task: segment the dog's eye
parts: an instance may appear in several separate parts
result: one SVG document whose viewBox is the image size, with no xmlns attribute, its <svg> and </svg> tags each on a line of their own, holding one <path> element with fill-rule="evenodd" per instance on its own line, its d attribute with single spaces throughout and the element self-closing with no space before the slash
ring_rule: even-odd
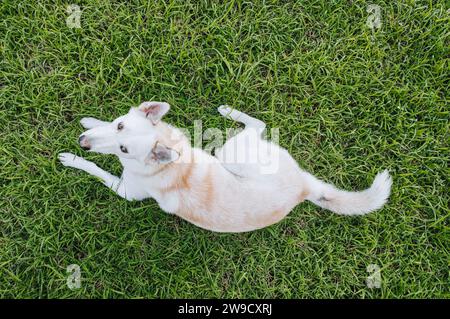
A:
<svg viewBox="0 0 450 319">
<path fill-rule="evenodd" d="M 123 153 L 128 153 L 128 152 L 127 148 L 122 145 L 121 144 L 120 149 Z"/>
<path fill-rule="evenodd" d="M 119 130 L 119 131 L 123 129 L 124 125 L 123 126 L 123 122 L 122 122 L 118 123 L 117 129 Z"/>
</svg>

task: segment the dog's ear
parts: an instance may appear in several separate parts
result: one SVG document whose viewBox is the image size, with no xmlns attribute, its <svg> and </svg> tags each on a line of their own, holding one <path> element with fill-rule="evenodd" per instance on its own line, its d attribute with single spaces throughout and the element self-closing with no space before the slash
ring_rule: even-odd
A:
<svg viewBox="0 0 450 319">
<path fill-rule="evenodd" d="M 158 123 L 163 116 L 168 112 L 170 108 L 169 104 L 165 102 L 160 102 L 153 101 L 149 102 L 144 102 L 139 105 L 138 110 L 142 112 L 145 116 L 146 117 L 150 119 L 154 125 Z"/>
<path fill-rule="evenodd" d="M 155 146 L 152 149 L 146 160 L 147 165 L 148 164 L 152 163 L 163 164 L 167 164 L 171 162 L 175 161 L 179 158 L 180 154 L 175 150 L 168 147 L 167 147 L 159 142 L 156 142 Z"/>
</svg>

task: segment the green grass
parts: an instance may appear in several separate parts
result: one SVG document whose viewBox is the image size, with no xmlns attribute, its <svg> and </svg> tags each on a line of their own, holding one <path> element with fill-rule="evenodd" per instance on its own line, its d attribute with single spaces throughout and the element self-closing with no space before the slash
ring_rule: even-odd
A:
<svg viewBox="0 0 450 319">
<path fill-rule="evenodd" d="M 225 4 L 207 1 L 71 1 L 67 2 L 3 0 L 0 4 L 0 166 L 0 297 L 43 298 L 213 297 L 284 298 L 450 298 L 449 160 L 449 10 L 444 1 L 373 1 L 381 7 L 382 28 L 373 31 L 366 26 L 368 1 L 268 1 L 257 3 L 235 1 Z M 120 165 L 116 158 L 84 153 L 76 143 L 82 129 L 78 121 L 86 115 L 111 120 L 145 100 L 166 100 L 173 106 L 166 119 L 169 123 L 192 130 L 196 119 L 202 119 L 204 128 L 237 126 L 215 112 L 218 105 L 226 103 L 265 121 L 269 128 L 280 127 L 280 142 L 307 171 L 348 190 L 368 187 L 376 173 L 388 167 L 394 180 L 391 199 L 384 209 L 368 216 L 352 218 L 335 215 L 306 202 L 297 207 L 280 223 L 262 230 L 243 234 L 218 234 L 206 231 L 161 211 L 153 200 L 126 202 L 84 172 L 63 167 L 57 160 L 57 153 L 68 150 L 91 160 L 108 170 L 120 175 Z M 66 27 L 66 6 L 74 2 L 82 7 L 81 30 Z M 82 274 L 81 289 L 70 290 L 66 285 L 66 266 L 79 263 Z M 368 289 L 366 282 L 368 264 L 381 266 L 382 288 Z"/>
</svg>

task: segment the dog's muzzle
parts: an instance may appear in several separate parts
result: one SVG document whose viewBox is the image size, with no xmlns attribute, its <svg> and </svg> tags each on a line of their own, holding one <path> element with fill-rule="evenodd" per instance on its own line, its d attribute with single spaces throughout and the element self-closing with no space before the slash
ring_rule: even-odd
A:
<svg viewBox="0 0 450 319">
<path fill-rule="evenodd" d="M 90 148 L 90 145 L 85 135 L 82 135 L 80 136 L 78 141 L 82 149 L 87 150 L 91 149 Z"/>
</svg>

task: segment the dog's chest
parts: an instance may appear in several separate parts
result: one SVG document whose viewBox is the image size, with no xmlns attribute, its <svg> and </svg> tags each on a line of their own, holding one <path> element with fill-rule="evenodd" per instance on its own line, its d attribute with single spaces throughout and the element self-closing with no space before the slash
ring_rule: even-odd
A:
<svg viewBox="0 0 450 319">
<path fill-rule="evenodd" d="M 136 174 L 131 174 L 124 170 L 121 179 L 124 184 L 125 190 L 127 194 L 132 198 L 136 200 L 141 200 L 152 197 L 147 185 L 146 184 L 146 180 L 135 175 Z"/>
</svg>

